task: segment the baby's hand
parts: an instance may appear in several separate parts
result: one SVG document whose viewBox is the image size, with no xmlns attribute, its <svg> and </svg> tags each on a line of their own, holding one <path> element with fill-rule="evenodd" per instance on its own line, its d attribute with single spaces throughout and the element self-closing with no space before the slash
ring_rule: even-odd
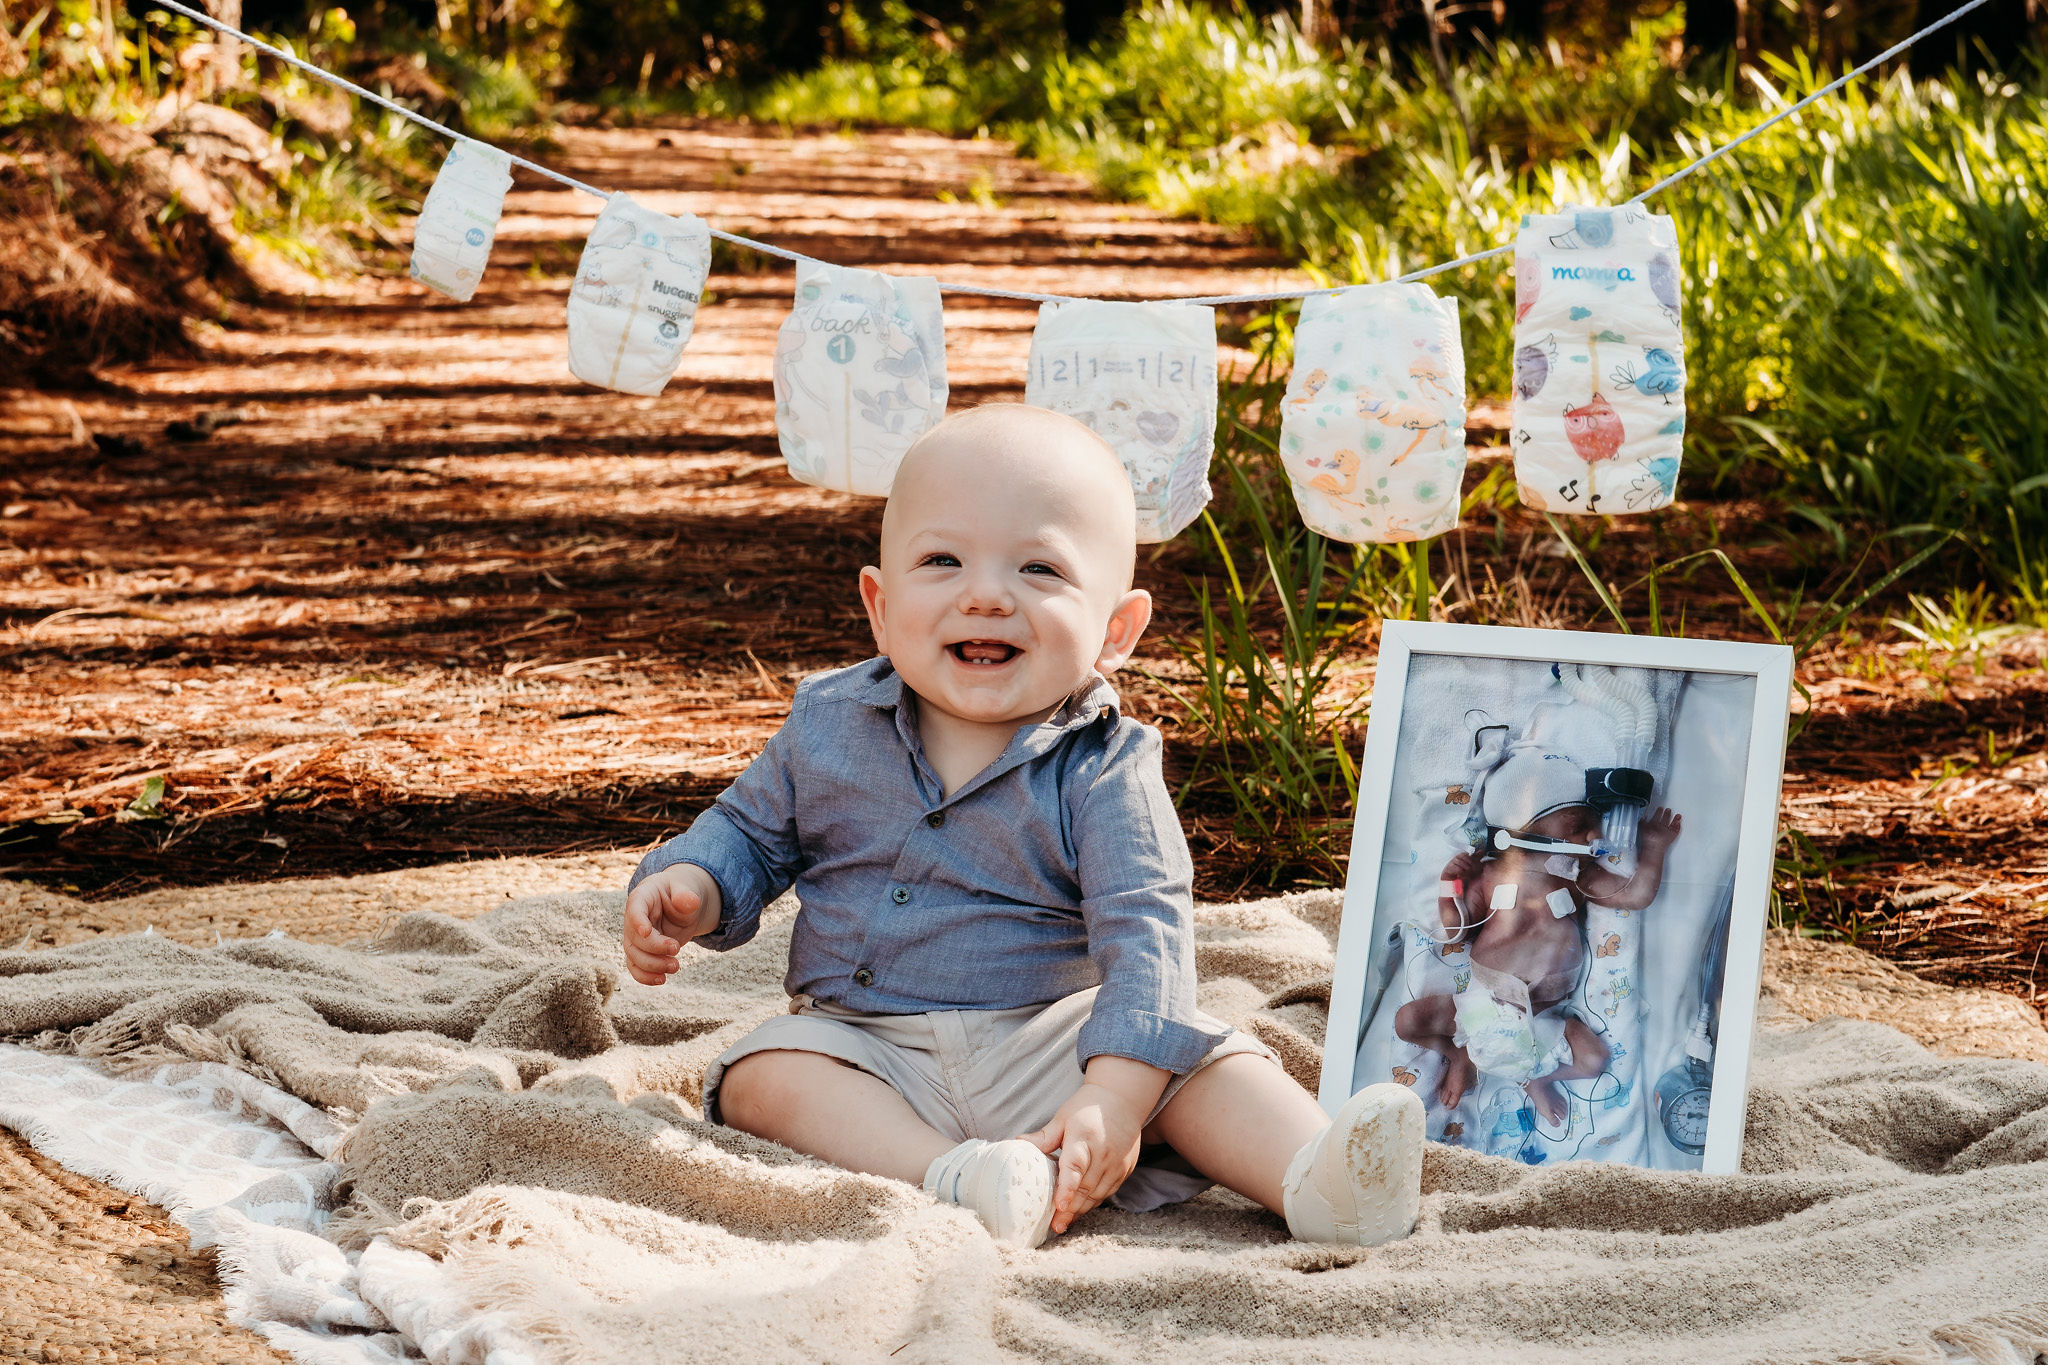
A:
<svg viewBox="0 0 2048 1365">
<path fill-rule="evenodd" d="M 1682 832 L 1682 816 L 1667 807 L 1658 807 L 1649 819 L 1641 824 L 1638 835 L 1639 843 L 1645 849 L 1663 850 L 1668 848 Z"/>
<path fill-rule="evenodd" d="M 1468 851 L 1453 856 L 1442 871 L 1441 880 L 1469 883 L 1475 879 L 1481 866 L 1477 857 Z"/>
<path fill-rule="evenodd" d="M 698 865 L 685 863 L 672 866 L 643 880 L 629 895 L 623 934 L 624 951 L 630 975 L 641 984 L 660 985 L 679 968 L 678 955 L 683 941 L 716 930 L 722 904 L 716 881 Z"/>
<path fill-rule="evenodd" d="M 1118 1188 L 1137 1163 L 1144 1116 L 1134 1110 L 1129 1101 L 1105 1086 L 1086 1082 L 1066 1101 L 1045 1128 L 1023 1136 L 1047 1153 L 1060 1152 L 1051 1232 L 1062 1233 L 1079 1217 L 1094 1208 Z"/>
</svg>

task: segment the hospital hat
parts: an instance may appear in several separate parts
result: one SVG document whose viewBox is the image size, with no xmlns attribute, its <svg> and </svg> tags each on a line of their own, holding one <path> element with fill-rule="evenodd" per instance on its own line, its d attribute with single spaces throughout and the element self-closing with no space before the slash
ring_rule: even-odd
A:
<svg viewBox="0 0 2048 1365">
<path fill-rule="evenodd" d="M 1565 755 L 1532 748 L 1516 748 L 1485 780 L 1482 801 L 1487 823 L 1498 828 L 1519 831 L 1553 810 L 1586 803 L 1585 766 Z"/>
</svg>

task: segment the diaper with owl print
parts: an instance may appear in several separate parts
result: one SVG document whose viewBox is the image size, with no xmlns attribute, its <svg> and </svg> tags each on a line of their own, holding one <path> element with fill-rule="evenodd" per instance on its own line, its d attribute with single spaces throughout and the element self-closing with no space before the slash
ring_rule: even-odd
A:
<svg viewBox="0 0 2048 1365">
<path fill-rule="evenodd" d="M 1677 238 L 1670 218 L 1632 204 L 1613 208 L 1566 206 L 1554 214 L 1524 216 L 1516 244 L 1516 314 L 1512 443 L 1521 500 L 1534 509 L 1579 514 L 1641 512 L 1663 507 L 1674 499 L 1685 424 L 1685 357 L 1680 321 L 1681 285 Z"/>
<path fill-rule="evenodd" d="M 1401 542 L 1431 537 L 1456 526 L 1465 466 L 1464 365 L 1456 301 L 1437 297 L 1425 284 L 1409 283 L 1372 286 L 1306 298 L 1295 333 L 1295 359 L 1282 409 L 1280 451 L 1302 519 L 1311 530 L 1348 542 Z"/>
<path fill-rule="evenodd" d="M 1149 544 L 1171 538 L 1199 515 L 1212 495 L 1207 473 L 1213 449 L 1217 377 L 1214 309 L 1186 303 L 1135 303 L 1074 300 L 1042 305 L 1031 345 L 1025 402 L 1071 415 L 1090 427 L 1116 451 L 1130 475 L 1138 509 L 1138 541 Z"/>
<path fill-rule="evenodd" d="M 691 333 L 710 265 L 709 225 L 693 215 L 673 217 L 650 210 L 622 194 L 612 194 L 586 241 L 568 303 L 568 352 L 570 369 L 581 380 L 611 389 L 646 396 L 658 395 L 674 372 Z"/>
<path fill-rule="evenodd" d="M 779 330 L 772 368 L 779 444 L 792 476 L 810 485 L 869 496 L 887 496 L 898 465 L 911 444 L 944 416 L 948 399 L 942 302 L 936 280 L 929 277 L 899 276 L 805 260 L 797 265 L 795 304 Z"/>
<path fill-rule="evenodd" d="M 410 270 L 412 277 L 464 303 L 470 300 L 487 264 L 507 192 L 512 184 L 510 155 L 488 145 L 461 138 L 451 147 L 415 221 Z"/>
</svg>

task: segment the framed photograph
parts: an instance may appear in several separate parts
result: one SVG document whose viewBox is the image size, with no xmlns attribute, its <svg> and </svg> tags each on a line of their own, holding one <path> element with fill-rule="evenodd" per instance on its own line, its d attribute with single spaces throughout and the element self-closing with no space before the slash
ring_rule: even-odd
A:
<svg viewBox="0 0 2048 1365">
<path fill-rule="evenodd" d="M 1603 1159 L 1665 1169 L 1737 1171 L 1794 662 L 1786 646 L 1389 620 L 1385 625 L 1364 753 L 1319 1097 L 1332 1114 L 1356 1089 L 1387 1080 L 1413 1087 L 1425 1102 L 1429 1138 L 1534 1164 Z"/>
</svg>

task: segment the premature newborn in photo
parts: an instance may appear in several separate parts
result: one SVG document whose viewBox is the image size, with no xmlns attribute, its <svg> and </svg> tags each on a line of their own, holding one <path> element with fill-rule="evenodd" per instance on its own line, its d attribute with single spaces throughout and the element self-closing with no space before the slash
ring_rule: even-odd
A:
<svg viewBox="0 0 2048 1365">
<path fill-rule="evenodd" d="M 1445 1064 L 1435 1099 L 1447 1110 L 1457 1106 L 1483 1073 L 1520 1083 L 1543 1120 L 1555 1126 L 1567 1116 L 1560 1083 L 1599 1076 L 1611 1061 L 1608 1044 L 1567 1006 L 1581 981 L 1588 952 L 1582 914 L 1588 902 L 1631 913 L 1648 907 L 1660 891 L 1666 854 L 1682 829 L 1681 816 L 1661 806 L 1641 825 L 1634 871 L 1624 878 L 1594 855 L 1602 819 L 1586 798 L 1586 768 L 1562 756 L 1526 748 L 1516 751 L 1488 778 L 1483 799 L 1493 839 L 1487 848 L 1454 856 L 1440 874 L 1438 912 L 1446 935 L 1440 953 L 1452 967 L 1455 992 L 1411 1000 L 1398 1011 L 1394 1031 L 1404 1040 L 1439 1053 Z M 1546 1042 L 1535 1025 L 1562 1015 L 1562 1029 Z"/>
</svg>

